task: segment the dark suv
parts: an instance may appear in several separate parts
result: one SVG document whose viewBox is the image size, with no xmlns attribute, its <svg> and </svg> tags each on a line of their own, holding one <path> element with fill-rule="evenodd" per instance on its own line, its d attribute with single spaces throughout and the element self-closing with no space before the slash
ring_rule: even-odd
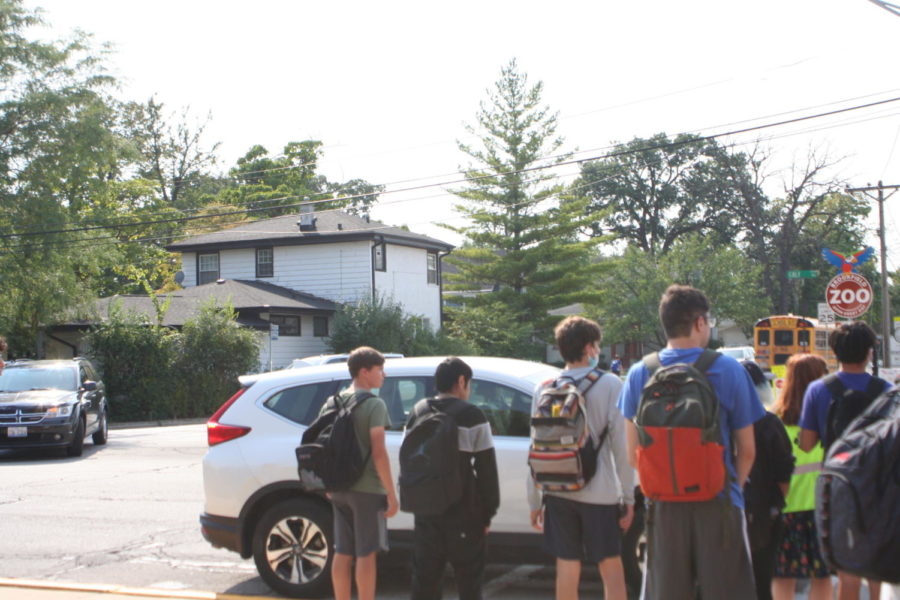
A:
<svg viewBox="0 0 900 600">
<path fill-rule="evenodd" d="M 63 447 L 69 456 L 78 456 L 82 454 L 85 436 L 91 435 L 94 445 L 105 445 L 108 434 L 108 407 L 104 387 L 93 366 L 87 359 L 76 358 L 67 360 L 20 360 L 8 362 L 0 375 L 0 449 L 28 449 L 44 447 Z"/>
</svg>

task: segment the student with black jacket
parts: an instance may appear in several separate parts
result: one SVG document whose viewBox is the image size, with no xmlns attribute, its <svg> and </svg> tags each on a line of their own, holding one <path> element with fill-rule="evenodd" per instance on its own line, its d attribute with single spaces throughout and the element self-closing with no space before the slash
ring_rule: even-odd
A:
<svg viewBox="0 0 900 600">
<path fill-rule="evenodd" d="M 406 432 L 411 431 L 428 410 L 438 410 L 453 416 L 458 429 L 459 466 L 462 477 L 462 498 L 440 515 L 415 515 L 412 600 L 435 600 L 441 597 L 443 573 L 447 561 L 453 566 L 460 600 L 480 600 L 485 559 L 486 539 L 491 521 L 499 506 L 500 496 L 496 459 L 490 425 L 481 409 L 468 403 L 472 368 L 459 358 L 453 357 L 440 362 L 435 372 L 436 398 L 421 400 L 411 413 L 406 425 Z"/>
</svg>

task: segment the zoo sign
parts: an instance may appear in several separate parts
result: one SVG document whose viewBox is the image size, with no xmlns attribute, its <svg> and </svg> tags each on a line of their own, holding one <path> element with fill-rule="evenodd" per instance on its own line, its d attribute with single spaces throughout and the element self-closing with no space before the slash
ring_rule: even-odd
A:
<svg viewBox="0 0 900 600">
<path fill-rule="evenodd" d="M 862 315 L 869 310 L 873 300 L 873 291 L 868 281 L 861 275 L 851 272 L 846 272 L 833 277 L 826 288 L 826 301 L 828 305 L 837 316 L 849 319 L 854 319 Z"/>
</svg>

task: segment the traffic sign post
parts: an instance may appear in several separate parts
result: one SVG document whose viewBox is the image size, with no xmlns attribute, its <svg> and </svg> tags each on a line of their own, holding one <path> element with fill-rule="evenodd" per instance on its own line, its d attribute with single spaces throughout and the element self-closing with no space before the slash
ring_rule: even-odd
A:
<svg viewBox="0 0 900 600">
<path fill-rule="evenodd" d="M 833 310 L 829 307 L 827 303 L 821 302 L 817 304 L 818 314 L 818 319 L 821 324 L 834 324 L 836 320 L 835 314 Z"/>
<path fill-rule="evenodd" d="M 826 288 L 826 303 L 837 316 L 849 319 L 854 319 L 866 313 L 871 306 L 873 299 L 873 291 L 868 281 L 859 274 L 850 272 L 837 275 L 831 280 Z"/>
</svg>

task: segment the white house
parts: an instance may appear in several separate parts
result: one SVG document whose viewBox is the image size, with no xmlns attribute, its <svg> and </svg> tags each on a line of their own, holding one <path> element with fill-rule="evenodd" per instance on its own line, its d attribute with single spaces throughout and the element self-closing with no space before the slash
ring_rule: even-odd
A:
<svg viewBox="0 0 900 600">
<path fill-rule="evenodd" d="M 400 303 L 407 313 L 422 316 L 436 329 L 441 323 L 441 257 L 453 249 L 452 245 L 436 239 L 338 211 L 323 211 L 284 216 L 256 221 L 215 232 L 198 235 L 168 245 L 167 249 L 181 254 L 183 274 L 182 286 L 186 289 L 225 280 L 264 283 L 271 291 L 281 287 L 285 292 L 302 293 L 310 299 L 332 303 L 356 302 L 367 296 L 391 297 Z M 300 356 L 327 351 L 327 338 L 333 312 L 319 301 L 314 308 L 265 305 L 243 307 L 240 314 L 255 313 L 259 320 L 278 326 L 277 339 L 262 345 L 263 365 L 270 363 L 277 368 Z M 305 319 L 315 321 L 311 326 L 304 326 Z"/>
</svg>

